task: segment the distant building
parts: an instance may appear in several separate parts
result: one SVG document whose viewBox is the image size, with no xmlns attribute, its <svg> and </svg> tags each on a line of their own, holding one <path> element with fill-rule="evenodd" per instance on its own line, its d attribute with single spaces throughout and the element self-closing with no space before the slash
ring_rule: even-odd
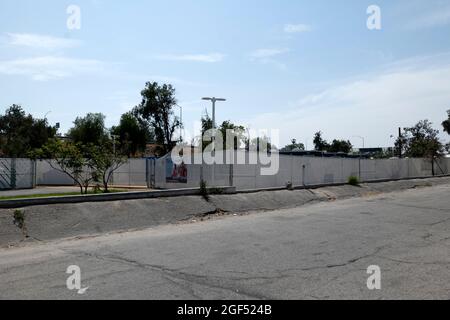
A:
<svg viewBox="0 0 450 320">
<path fill-rule="evenodd" d="M 389 155 L 394 156 L 394 148 L 390 147 L 386 148 L 379 147 L 375 148 L 362 148 L 354 150 L 356 151 L 355 153 L 359 154 L 364 157 L 370 158 L 374 157 L 378 157 L 384 155 Z"/>
</svg>

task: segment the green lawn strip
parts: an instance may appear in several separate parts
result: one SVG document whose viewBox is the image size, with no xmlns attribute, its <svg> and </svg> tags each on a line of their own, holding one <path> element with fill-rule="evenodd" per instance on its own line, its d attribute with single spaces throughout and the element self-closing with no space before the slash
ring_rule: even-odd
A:
<svg viewBox="0 0 450 320">
<path fill-rule="evenodd" d="M 65 193 L 59 193 L 37 194 L 26 195 L 6 196 L 2 196 L 0 197 L 0 201 L 3 200 L 7 200 L 28 199 L 41 198 L 54 197 L 75 196 L 83 195 L 79 192 L 67 192 Z M 119 193 L 128 192 L 128 190 L 115 189 L 111 189 L 108 193 L 97 192 L 91 191 L 88 192 L 88 195 L 100 194 L 104 194 Z"/>
</svg>

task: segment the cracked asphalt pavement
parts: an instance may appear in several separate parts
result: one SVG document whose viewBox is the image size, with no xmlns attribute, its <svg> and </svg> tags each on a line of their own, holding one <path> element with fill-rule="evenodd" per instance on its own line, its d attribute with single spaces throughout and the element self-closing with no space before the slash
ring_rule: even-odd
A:
<svg viewBox="0 0 450 320">
<path fill-rule="evenodd" d="M 289 209 L 215 218 L 201 222 L 161 226 L 141 231 L 113 234 L 96 237 L 58 241 L 0 250 L 0 299 L 450 299 L 450 185 L 443 185 L 374 196 L 320 203 Z M 81 284 L 89 289 L 82 296 L 66 288 L 66 268 L 71 265 L 78 265 L 81 269 Z M 381 290 L 368 290 L 367 285 L 367 267 L 377 265 L 381 270 Z"/>
</svg>

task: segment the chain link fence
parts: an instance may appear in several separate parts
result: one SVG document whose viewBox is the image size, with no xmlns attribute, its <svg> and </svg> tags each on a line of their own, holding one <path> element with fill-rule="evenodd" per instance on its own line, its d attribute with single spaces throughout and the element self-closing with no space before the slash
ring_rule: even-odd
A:
<svg viewBox="0 0 450 320">
<path fill-rule="evenodd" d="M 139 159 L 131 159 L 117 170 L 113 175 L 111 184 L 118 186 L 130 186 L 167 189 L 198 188 L 202 179 L 209 186 L 234 186 L 239 190 L 285 187 L 289 184 L 296 186 L 303 186 L 336 183 L 346 183 L 350 176 L 358 177 L 361 182 L 367 181 L 411 178 L 433 176 L 433 170 L 435 175 L 443 175 L 450 174 L 450 159 L 444 158 L 436 160 L 432 163 L 430 159 L 399 159 L 381 160 L 308 157 L 280 155 L 272 159 L 273 163 L 266 166 L 258 164 L 226 164 L 206 165 L 202 160 L 200 153 L 192 164 L 175 165 L 169 155 L 163 158 Z M 74 186 L 74 181 L 65 174 L 51 167 L 47 161 L 34 161 L 27 159 L 0 159 L 0 190 L 11 189 L 32 188 L 38 185 Z M 272 165 L 276 170 L 271 174 L 267 175 L 263 174 L 263 169 Z M 240 157 L 248 162 L 252 155 L 247 152 L 241 152 Z"/>
<path fill-rule="evenodd" d="M 21 189 L 25 189 L 34 188 L 36 184 L 35 176 L 36 170 L 35 166 L 35 162 L 29 159 L 20 159 L 0 158 L 0 190 Z"/>
<path fill-rule="evenodd" d="M 432 163 L 431 159 L 382 159 L 334 158 L 306 157 L 302 156 L 279 155 L 277 159 L 272 159 L 278 162 L 274 174 L 263 175 L 263 170 L 274 163 L 266 166 L 259 164 L 223 164 L 209 165 L 196 162 L 201 164 L 190 164 L 184 165 L 182 170 L 171 162 L 169 156 L 154 160 L 154 174 L 152 186 L 165 189 L 191 188 L 199 186 L 202 179 L 210 186 L 234 186 L 239 190 L 243 190 L 286 187 L 287 185 L 302 186 L 338 183 L 346 183 L 351 176 L 356 177 L 362 182 L 381 180 L 389 180 L 426 177 L 434 175 L 445 175 L 450 174 L 450 159 L 446 158 L 438 159 Z M 242 159 L 249 159 L 248 152 L 243 155 Z"/>
</svg>

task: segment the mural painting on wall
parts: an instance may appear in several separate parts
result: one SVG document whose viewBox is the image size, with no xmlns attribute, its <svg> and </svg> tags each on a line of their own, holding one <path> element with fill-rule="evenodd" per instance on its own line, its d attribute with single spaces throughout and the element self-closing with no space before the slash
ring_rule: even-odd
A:
<svg viewBox="0 0 450 320">
<path fill-rule="evenodd" d="M 187 183 L 187 167 L 184 162 L 178 165 L 173 163 L 172 159 L 169 156 L 166 160 L 166 182 L 169 183 Z"/>
</svg>

